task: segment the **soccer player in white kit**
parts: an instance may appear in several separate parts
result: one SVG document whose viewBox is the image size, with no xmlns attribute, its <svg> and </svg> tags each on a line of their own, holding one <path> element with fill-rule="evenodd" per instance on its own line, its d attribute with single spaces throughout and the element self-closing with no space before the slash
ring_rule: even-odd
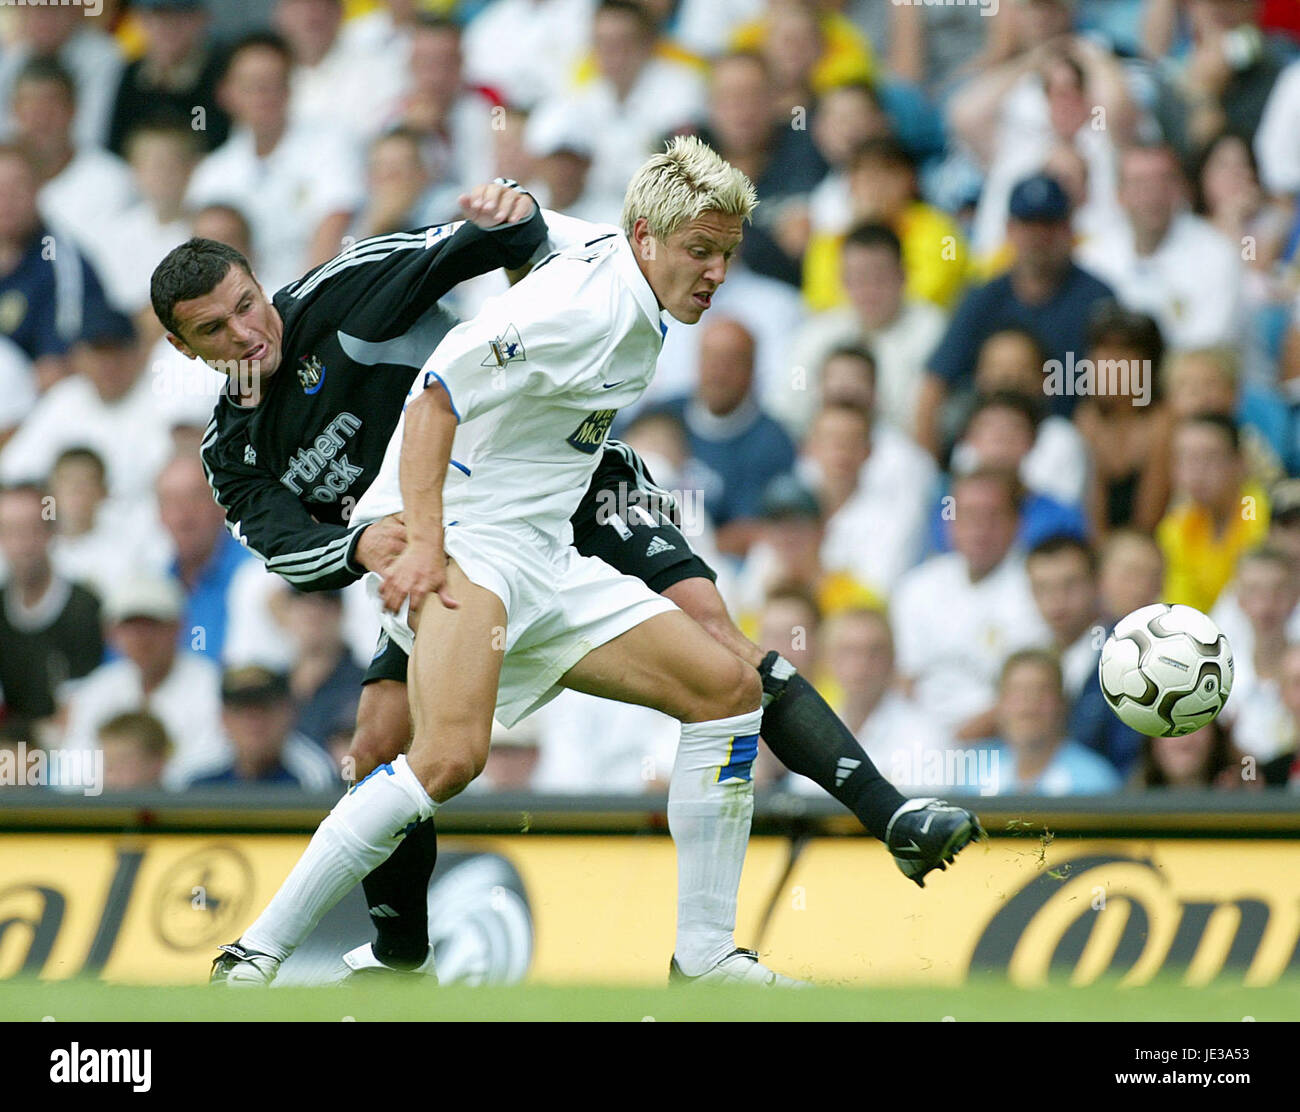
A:
<svg viewBox="0 0 1300 1112">
<path fill-rule="evenodd" d="M 663 315 L 694 324 L 709 306 L 756 202 L 750 181 L 697 139 L 684 138 L 647 162 L 629 185 L 621 228 L 598 228 L 589 242 L 550 255 L 522 282 L 485 304 L 478 317 L 451 330 L 420 372 L 378 477 L 355 509 L 356 523 L 403 512 L 408 546 L 373 587 L 383 604 L 385 629 L 411 656 L 408 688 L 415 731 L 409 753 L 379 767 L 337 804 L 270 905 L 233 948 L 241 958 L 226 968 L 226 983 L 264 983 L 335 902 L 397 847 L 406 831 L 466 787 L 485 767 L 493 716 L 510 726 L 566 688 L 655 708 L 682 722 L 680 747 L 670 783 L 668 817 L 678 856 L 678 919 L 671 973 L 678 978 L 790 985 L 733 941 L 737 894 L 753 808 L 752 766 L 757 750 L 762 692 L 758 674 L 648 586 L 572 549 L 570 519 L 588 485 L 614 414 L 642 396 L 652 377 L 666 326 Z"/>
</svg>

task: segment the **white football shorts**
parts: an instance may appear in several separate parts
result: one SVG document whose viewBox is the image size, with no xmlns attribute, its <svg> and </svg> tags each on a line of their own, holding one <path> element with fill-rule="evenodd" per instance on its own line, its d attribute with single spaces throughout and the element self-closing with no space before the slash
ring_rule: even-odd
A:
<svg viewBox="0 0 1300 1112">
<path fill-rule="evenodd" d="M 557 680 L 591 651 L 658 614 L 677 609 L 670 600 L 651 591 L 641 580 L 619 573 L 598 558 L 581 556 L 572 546 L 545 535 L 521 521 L 504 524 L 453 524 L 444 530 L 444 548 L 471 581 L 500 597 L 507 612 L 505 657 L 502 664 L 495 715 L 500 723 L 509 728 L 560 694 Z M 407 622 L 407 604 L 397 614 L 384 610 L 378 599 L 379 575 L 367 575 L 367 589 L 380 607 L 382 629 L 409 655 L 415 638 Z"/>
</svg>

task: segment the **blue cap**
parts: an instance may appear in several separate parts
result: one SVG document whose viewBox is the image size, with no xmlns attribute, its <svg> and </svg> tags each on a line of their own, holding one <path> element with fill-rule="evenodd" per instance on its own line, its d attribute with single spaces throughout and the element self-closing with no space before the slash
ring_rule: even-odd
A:
<svg viewBox="0 0 1300 1112">
<path fill-rule="evenodd" d="M 1012 217 L 1022 221 L 1045 222 L 1068 220 L 1071 207 L 1070 201 L 1062 186 L 1052 177 L 1040 173 L 1025 178 L 1018 182 L 1011 192 L 1009 210 Z"/>
</svg>

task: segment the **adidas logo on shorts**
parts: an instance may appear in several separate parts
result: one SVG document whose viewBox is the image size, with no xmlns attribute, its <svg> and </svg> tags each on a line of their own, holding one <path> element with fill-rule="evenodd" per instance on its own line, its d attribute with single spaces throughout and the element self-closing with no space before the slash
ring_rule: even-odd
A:
<svg viewBox="0 0 1300 1112">
<path fill-rule="evenodd" d="M 645 554 L 646 558 L 652 558 L 664 552 L 676 550 L 676 546 L 665 540 L 661 537 L 654 537 L 650 543 Z"/>
</svg>

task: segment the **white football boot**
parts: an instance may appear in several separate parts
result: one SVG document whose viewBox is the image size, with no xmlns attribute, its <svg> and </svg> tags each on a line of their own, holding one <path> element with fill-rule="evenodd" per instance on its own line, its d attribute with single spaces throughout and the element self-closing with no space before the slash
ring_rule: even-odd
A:
<svg viewBox="0 0 1300 1112">
<path fill-rule="evenodd" d="M 801 981 L 779 974 L 763 965 L 755 951 L 737 948 L 704 973 L 696 976 L 689 976 L 683 973 L 674 957 L 670 964 L 669 985 L 684 984 L 746 984 L 772 988 L 804 988 L 811 987 L 808 982 Z"/>
<path fill-rule="evenodd" d="M 219 946 L 219 955 L 214 960 L 209 980 L 210 984 L 234 988 L 267 987 L 273 982 L 281 962 L 272 956 L 248 949 L 237 942 Z"/>
<path fill-rule="evenodd" d="M 350 984 L 376 976 L 388 975 L 394 979 L 411 980 L 421 977 L 431 978 L 434 984 L 438 983 L 435 964 L 434 949 L 430 946 L 428 955 L 421 965 L 411 970 L 402 970 L 384 964 L 374 954 L 372 944 L 366 943 L 346 953 L 342 959 L 349 971 L 343 982 Z"/>
</svg>

